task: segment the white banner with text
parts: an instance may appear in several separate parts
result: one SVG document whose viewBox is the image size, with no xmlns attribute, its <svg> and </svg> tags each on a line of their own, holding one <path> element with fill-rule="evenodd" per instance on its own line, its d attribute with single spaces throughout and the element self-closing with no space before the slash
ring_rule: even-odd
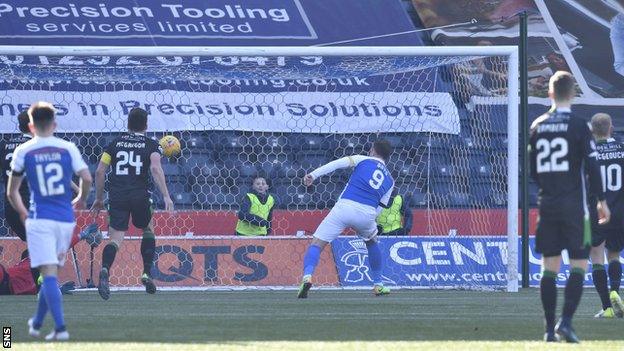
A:
<svg viewBox="0 0 624 351">
<path fill-rule="evenodd" d="M 0 133 L 15 133 L 15 116 L 35 101 L 48 101 L 53 103 L 57 109 L 58 130 L 64 132 L 113 132 L 126 130 L 126 115 L 133 107 L 141 107 L 149 112 L 149 131 L 207 130 L 227 130 L 314 133 L 420 132 L 459 134 L 460 126 L 458 110 L 449 93 L 433 92 L 283 92 L 261 93 L 208 93 L 167 90 L 153 91 L 128 91 L 91 93 L 81 92 L 56 92 L 11 90 L 5 91 L 0 101 Z"/>
</svg>

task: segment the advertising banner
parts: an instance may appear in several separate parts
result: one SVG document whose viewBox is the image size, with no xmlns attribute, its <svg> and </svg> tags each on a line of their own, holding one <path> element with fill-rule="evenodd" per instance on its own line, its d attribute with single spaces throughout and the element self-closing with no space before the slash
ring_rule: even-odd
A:
<svg viewBox="0 0 624 351">
<path fill-rule="evenodd" d="M 460 130 L 459 113 L 449 93 L 410 93 L 409 97 L 402 93 L 380 92 L 366 94 L 356 93 L 293 92 L 271 93 L 221 94 L 208 94 L 168 90 L 158 92 L 161 99 L 155 102 L 153 92 L 131 91 L 120 93 L 100 92 L 96 104 L 89 101 L 91 94 L 65 92 L 61 101 L 57 102 L 59 128 L 65 132 L 96 132 L 125 129 L 127 124 L 127 114 L 134 107 L 146 108 L 150 114 L 150 131 L 209 130 L 221 130 L 230 129 L 248 131 L 333 133 L 388 132 L 430 132 L 458 134 Z M 40 100 L 45 101 L 51 97 L 48 91 L 12 91 L 11 98 L 17 105 Z M 0 132 L 11 133 L 15 130 L 14 121 L 9 118 L 0 118 Z M 198 123 L 201 119 L 214 121 L 208 124 Z"/>
<path fill-rule="evenodd" d="M 8 3 L 0 3 L 0 15 L 10 18 L 1 29 L 0 38 L 108 38 L 112 39 L 135 38 L 237 38 L 260 39 L 299 38 L 317 39 L 317 37 L 299 1 L 253 0 L 240 1 L 222 0 L 214 0 L 209 3 L 198 1 L 184 1 L 168 3 L 158 3 L 143 1 L 138 1 L 131 4 L 122 0 L 110 0 L 104 3 L 92 4 L 85 6 L 69 2 L 53 1 L 29 1 L 27 6 Z"/>
<path fill-rule="evenodd" d="M 155 263 L 152 273 L 159 286 L 200 287 L 297 286 L 300 281 L 302 259 L 311 240 L 303 238 L 256 238 L 224 237 L 204 238 L 158 238 Z M 385 268 L 382 275 L 386 285 L 416 288 L 431 288 L 481 286 L 506 287 L 506 258 L 507 243 L 505 237 L 411 237 L 386 237 L 380 239 Z M 340 237 L 331 243 L 331 250 L 324 250 L 315 273 L 314 281 L 320 286 L 367 287 L 372 284 L 369 270 L 367 250 L 362 240 L 355 237 Z M 127 239 L 118 253 L 112 272 L 111 282 L 113 286 L 126 287 L 139 287 L 142 268 L 140 249 L 140 238 L 132 237 Z M 77 272 L 70 253 L 60 275 L 60 281 L 78 281 L 77 274 L 79 270 L 83 284 L 90 275 L 89 246 L 82 242 L 76 245 Z M 17 238 L 0 238 L 0 264 L 7 268 L 17 263 L 26 245 Z M 539 287 L 541 256 L 534 252 L 534 237 L 530 241 L 530 286 Z M 562 267 L 557 279 L 558 286 L 563 287 L 570 272 L 567 257 L 564 253 Z M 101 251 L 105 245 L 105 240 L 95 251 L 94 272 L 96 281 L 100 266 Z M 585 278 L 585 287 L 593 286 L 591 267 Z"/>
<path fill-rule="evenodd" d="M 355 44 L 374 45 L 383 42 L 388 44 L 423 45 L 417 34 L 409 33 L 379 40 L 379 36 L 415 29 L 398 0 L 216 0 L 206 1 L 196 0 L 158 1 L 138 0 L 134 1 L 114 0 L 95 2 L 80 2 L 64 0 L 34 0 L 26 2 L 14 0 L 1 0 L 0 5 L 0 43 L 16 45 L 114 45 L 163 46 L 167 45 L 188 46 L 251 46 L 299 45 L 305 46 L 368 38 Z"/>
<path fill-rule="evenodd" d="M 380 243 L 384 260 L 383 280 L 388 286 L 421 287 L 450 287 L 482 286 L 499 287 L 506 287 L 507 259 L 507 241 L 505 237 L 488 237 L 453 238 L 445 237 L 403 237 L 381 238 Z M 340 280 L 341 286 L 370 286 L 372 282 L 369 271 L 367 250 L 362 239 L 341 237 L 331 244 Z M 534 252 L 534 238 L 530 238 L 530 285 L 539 287 L 541 256 Z M 564 286 L 570 271 L 567 259 L 564 255 L 564 263 L 556 281 L 559 286 Z M 591 271 L 585 276 L 585 286 L 593 286 Z"/>
<path fill-rule="evenodd" d="M 156 245 L 156 254 L 155 263 L 151 273 L 159 286 L 207 287 L 212 286 L 295 286 L 300 283 L 303 257 L 310 242 L 309 239 L 286 238 L 276 239 L 249 239 L 232 237 L 224 239 L 206 239 L 194 238 L 168 239 L 158 238 Z M 140 251 L 141 239 L 136 237 L 126 239 L 116 256 L 115 263 L 111 270 L 111 285 L 118 287 L 130 287 L 141 286 L 140 279 L 143 269 Z M 321 256 L 320 263 L 316 271 L 315 280 L 320 284 L 328 286 L 338 285 L 337 275 L 331 250 L 325 250 Z M 22 251 L 27 247 L 17 238 L 0 239 L 0 264 L 8 267 L 18 262 Z M 84 284 L 90 273 L 89 246 L 81 241 L 75 248 L 80 271 Z M 60 274 L 60 281 L 77 281 L 77 274 L 70 254 Z M 94 274 L 96 279 L 101 266 L 101 252 L 108 241 L 104 240 L 95 251 Z"/>
</svg>

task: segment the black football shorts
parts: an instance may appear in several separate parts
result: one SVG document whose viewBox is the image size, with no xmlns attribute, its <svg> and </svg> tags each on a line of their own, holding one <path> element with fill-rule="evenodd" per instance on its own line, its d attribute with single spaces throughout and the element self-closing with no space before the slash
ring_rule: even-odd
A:
<svg viewBox="0 0 624 351">
<path fill-rule="evenodd" d="M 605 247 L 610 251 L 619 252 L 624 249 L 624 220 L 621 218 L 614 218 L 612 217 L 610 222 L 604 226 L 598 224 L 592 233 L 592 246 L 596 247 L 605 242 Z"/>
<path fill-rule="evenodd" d="M 109 226 L 114 229 L 120 231 L 127 231 L 129 227 L 129 221 L 131 217 L 134 226 L 140 229 L 144 229 L 147 228 L 151 220 L 153 210 L 151 201 L 149 197 L 141 197 L 139 198 L 132 198 L 125 200 L 110 200 L 108 209 L 109 215 Z"/>
<path fill-rule="evenodd" d="M 582 213 L 573 216 L 553 215 L 540 215 L 538 222 L 536 233 L 536 252 L 540 253 L 545 257 L 559 256 L 564 249 L 568 251 L 568 254 L 571 259 L 587 259 L 589 256 L 589 246 L 584 244 L 585 239 L 584 220 Z"/>
</svg>

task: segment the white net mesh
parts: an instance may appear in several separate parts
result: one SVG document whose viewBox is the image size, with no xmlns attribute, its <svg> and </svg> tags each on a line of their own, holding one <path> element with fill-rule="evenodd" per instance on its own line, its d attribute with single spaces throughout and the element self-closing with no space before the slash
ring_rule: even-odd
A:
<svg viewBox="0 0 624 351">
<path fill-rule="evenodd" d="M 507 284 L 507 63 L 507 56 L 235 57 L 0 56 L 0 127 L 6 140 L 17 130 L 15 116 L 36 100 L 52 101 L 58 109 L 59 135 L 75 142 L 94 171 L 104 147 L 125 129 L 127 112 L 133 107 L 143 107 L 150 112 L 148 135 L 157 138 L 172 133 L 182 141 L 182 154 L 164 163 L 168 187 L 177 208 L 174 216 L 156 210 L 154 221 L 157 238 L 157 260 L 152 272 L 158 285 L 180 287 L 297 286 L 300 276 L 303 257 L 311 235 L 338 198 L 349 177 L 349 171 L 339 171 L 321 179 L 311 188 L 302 187 L 301 177 L 322 164 L 342 156 L 367 153 L 372 142 L 383 137 L 395 147 L 388 165 L 396 181 L 396 188 L 413 218 L 409 236 L 384 237 L 381 242 L 385 260 L 384 278 L 389 285 L 409 287 L 505 288 Z M 324 251 L 315 279 L 316 286 L 369 286 L 365 245 L 351 233 L 347 233 Z M 240 201 L 250 189 L 253 177 L 264 176 L 276 201 L 270 235 L 265 238 L 243 238 L 234 236 Z M 116 287 L 140 287 L 140 232 L 133 227 L 112 268 L 111 284 Z M 0 263 L 6 267 L 15 263 L 25 245 L 14 237 L 5 221 L 0 231 Z M 76 247 L 82 285 L 90 274 L 89 247 L 81 242 Z M 63 271 L 63 279 L 78 279 L 70 260 Z M 94 272 L 99 271 L 102 245 L 95 250 Z M 78 228 L 90 222 L 86 214 L 79 215 Z M 163 208 L 161 195 L 152 195 L 157 209 Z M 106 232 L 106 218 L 102 215 L 97 221 Z"/>
</svg>

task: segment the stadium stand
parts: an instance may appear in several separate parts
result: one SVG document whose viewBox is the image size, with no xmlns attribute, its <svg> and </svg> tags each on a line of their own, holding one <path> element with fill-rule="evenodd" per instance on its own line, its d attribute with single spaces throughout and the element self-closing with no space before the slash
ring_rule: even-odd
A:
<svg viewBox="0 0 624 351">
<path fill-rule="evenodd" d="M 504 199 L 493 204 L 492 195 L 487 190 L 493 187 L 482 180 L 491 178 L 493 167 L 488 160 L 505 151 L 505 143 L 503 134 L 490 145 L 484 146 L 475 144 L 470 137 L 459 138 L 453 141 L 473 146 L 466 159 L 449 152 L 448 138 L 422 134 L 377 136 L 365 135 L 333 135 L 330 139 L 322 135 L 265 135 L 259 138 L 240 133 L 214 131 L 209 133 L 198 132 L 186 140 L 185 160 L 170 160 L 162 164 L 175 203 L 183 209 L 224 209 L 235 210 L 237 201 L 231 201 L 240 194 L 240 187 L 249 184 L 251 178 L 257 175 L 266 175 L 279 201 L 280 208 L 296 208 L 303 206 L 321 209 L 331 207 L 343 188 L 346 173 L 338 172 L 331 177 L 321 180 L 316 189 L 307 190 L 300 186 L 300 178 L 308 171 L 338 157 L 366 152 L 369 142 L 378 137 L 387 138 L 397 149 L 389 162 L 402 193 L 413 193 L 412 203 L 414 207 L 442 206 L 463 207 L 485 202 L 499 206 L 505 206 Z M 89 168 L 93 173 L 97 166 L 98 156 L 114 135 L 73 135 L 65 134 L 64 138 L 75 141 L 88 155 Z M 449 193 L 448 189 L 453 183 L 473 185 L 464 189 L 454 189 L 452 196 L 440 195 Z M 427 162 L 431 164 L 430 174 L 424 174 Z M 427 199 L 437 199 L 442 202 L 431 204 Z M 241 153 L 246 149 L 252 149 L 259 152 Z M 156 201 L 157 207 L 162 207 L 161 202 Z M 469 120 L 462 120 L 462 127 Z"/>
</svg>

